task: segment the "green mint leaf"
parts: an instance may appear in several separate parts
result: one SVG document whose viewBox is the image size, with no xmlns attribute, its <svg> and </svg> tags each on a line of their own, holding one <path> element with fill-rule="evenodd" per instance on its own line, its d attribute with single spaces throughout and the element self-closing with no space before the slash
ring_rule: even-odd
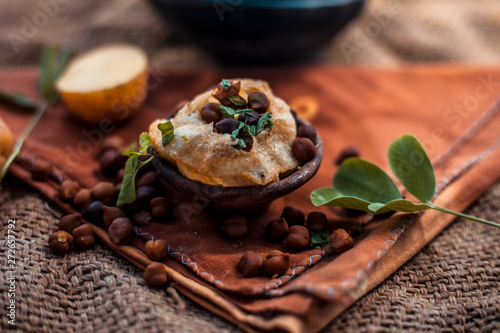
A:
<svg viewBox="0 0 500 333">
<path fill-rule="evenodd" d="M 395 210 L 401 212 L 415 212 L 424 210 L 432 208 L 429 205 L 424 203 L 420 204 L 416 204 L 408 200 L 404 199 L 396 199 L 386 204 L 378 203 L 372 203 L 367 207 L 375 214 L 379 214 L 382 212 L 386 212 L 391 210 Z"/>
<path fill-rule="evenodd" d="M 233 118 L 236 113 L 237 112 L 233 109 L 229 107 L 223 106 L 222 105 L 218 107 L 222 113 L 225 119 L 226 118 Z"/>
<path fill-rule="evenodd" d="M 406 189 L 416 198 L 422 202 L 430 202 L 434 195 L 436 185 L 434 171 L 431 163 L 425 151 L 418 140 L 414 137 L 409 135 L 404 135 L 393 142 L 390 146 L 388 152 L 388 159 L 391 170 Z"/>
<path fill-rule="evenodd" d="M 234 104 L 239 106 L 243 106 L 247 104 L 246 103 L 243 99 L 238 96 L 229 96 L 228 99 Z"/>
<path fill-rule="evenodd" d="M 371 203 L 387 203 L 393 200 L 402 198 L 400 193 L 397 187 L 390 177 L 381 169 L 377 166 L 365 160 L 358 158 L 349 158 L 343 162 L 337 171 L 333 180 L 333 188 L 339 193 L 344 196 L 349 196 L 356 197 Z"/>
<path fill-rule="evenodd" d="M 238 128 L 236 129 L 232 132 L 231 137 L 234 139 L 236 139 L 239 134 L 240 130 L 245 126 L 245 123 L 241 122 L 240 121 Z"/>
<path fill-rule="evenodd" d="M 11 93 L 3 91 L 0 90 L 0 102 L 4 102 L 4 103 L 23 108 L 32 109 L 36 108 L 37 106 L 37 102 L 28 97 L 18 93 Z"/>
<path fill-rule="evenodd" d="M 373 203 L 356 197 L 350 196 L 345 196 L 339 193 L 332 188 L 321 188 L 312 192 L 310 196 L 312 203 L 316 206 L 337 206 L 351 209 L 360 210 L 367 212 L 371 212 L 368 206 Z"/>
<path fill-rule="evenodd" d="M 238 142 L 238 144 L 241 148 L 245 148 L 246 146 L 245 142 L 241 139 L 238 139 L 237 144 Z"/>
<path fill-rule="evenodd" d="M 311 231 L 310 234 L 310 245 L 311 247 L 315 247 L 316 245 L 325 243 L 329 242 L 330 234 L 327 230 L 322 230 L 324 231 Z"/>
<path fill-rule="evenodd" d="M 222 79 L 221 84 L 224 90 L 226 90 L 230 88 L 231 87 L 231 83 L 226 79 Z"/>
<path fill-rule="evenodd" d="M 255 97 L 251 97 L 249 101 L 253 101 L 263 104 L 261 100 L 257 97 L 253 96 Z"/>
<path fill-rule="evenodd" d="M 118 198 L 117 202 L 117 206 L 121 206 L 124 204 L 131 203 L 136 200 L 135 181 L 136 175 L 140 168 L 151 161 L 154 157 L 153 156 L 144 162 L 139 160 L 139 153 L 131 151 L 131 149 L 128 149 L 122 154 L 129 157 L 125 165 L 125 171 L 121 189 Z"/>
<path fill-rule="evenodd" d="M 139 142 L 140 146 L 139 153 L 141 155 L 146 155 L 147 153 L 148 148 L 151 146 L 153 146 L 150 135 L 146 132 L 142 132 L 139 138 Z"/>
<path fill-rule="evenodd" d="M 162 144 L 164 148 L 167 145 L 173 140 L 175 136 L 174 131 L 174 127 L 170 120 L 166 122 L 158 124 L 158 129 L 161 131 L 162 135 Z"/>
</svg>

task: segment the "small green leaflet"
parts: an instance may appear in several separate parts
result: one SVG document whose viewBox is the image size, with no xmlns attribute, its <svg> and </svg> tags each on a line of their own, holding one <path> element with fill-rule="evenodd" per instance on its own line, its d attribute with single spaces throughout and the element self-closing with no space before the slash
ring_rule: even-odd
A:
<svg viewBox="0 0 500 333">
<path fill-rule="evenodd" d="M 249 101 L 253 101 L 263 104 L 261 100 L 260 99 L 260 98 L 253 96 L 255 97 L 251 97 L 249 100 Z"/>
<path fill-rule="evenodd" d="M 329 242 L 330 233 L 326 230 L 322 230 L 324 231 L 311 231 L 310 234 L 310 246 L 312 247 L 316 247 L 314 246 L 322 244 L 328 242 Z"/>
<path fill-rule="evenodd" d="M 230 88 L 231 87 L 231 83 L 226 79 L 222 79 L 221 84 L 224 90 L 226 90 Z"/>
<path fill-rule="evenodd" d="M 237 144 L 238 142 L 238 144 L 241 148 L 245 148 L 246 146 L 245 142 L 241 139 L 238 139 Z"/>
<path fill-rule="evenodd" d="M 146 155 L 147 153 L 148 148 L 153 146 L 150 135 L 146 132 L 142 132 L 139 138 L 140 149 L 139 150 L 139 155 Z"/>
<path fill-rule="evenodd" d="M 358 197 L 370 202 L 378 202 L 387 203 L 392 200 L 402 198 L 400 193 L 397 187 L 390 177 L 381 169 L 377 166 L 365 160 L 358 158 L 349 158 L 340 166 L 333 180 L 332 186 L 340 195 L 347 196 Z"/>
<path fill-rule="evenodd" d="M 125 156 L 130 156 L 125 165 L 125 172 L 117 202 L 117 206 L 121 206 L 125 204 L 134 202 L 136 199 L 135 182 L 135 178 L 137 173 L 141 167 L 148 163 L 154 158 L 153 156 L 144 162 L 139 160 L 139 154 L 131 149 L 127 149 L 123 154 Z"/>
<path fill-rule="evenodd" d="M 18 93 L 11 93 L 3 91 L 0 91 L 0 102 L 2 102 L 13 105 L 19 107 L 29 109 L 33 109 L 37 107 L 37 102 L 28 97 Z"/>
<path fill-rule="evenodd" d="M 500 227 L 500 224 L 470 216 L 431 204 L 435 189 L 435 177 L 432 165 L 424 149 L 415 137 L 408 135 L 404 135 L 393 142 L 388 149 L 388 160 L 390 168 L 401 183 L 415 198 L 419 199 L 423 203 L 414 203 L 403 198 L 396 185 L 386 173 L 374 164 L 359 158 L 350 158 L 343 162 L 335 174 L 333 181 L 333 188 L 321 188 L 311 192 L 311 202 L 317 206 L 337 206 L 364 211 L 369 213 L 380 214 L 395 210 L 401 212 L 413 212 L 433 209 L 490 225 Z"/>
<path fill-rule="evenodd" d="M 394 210 L 402 212 L 412 212 L 424 210 L 431 208 L 427 203 L 416 204 L 406 199 L 396 199 L 386 204 L 378 203 L 373 203 L 368 206 L 369 210 L 375 214 L 379 214 L 388 210 Z"/>
<path fill-rule="evenodd" d="M 222 113 L 225 119 L 226 118 L 234 118 L 234 116 L 236 113 L 237 112 L 233 109 L 229 107 L 223 106 L 222 105 L 218 107 Z"/>
<path fill-rule="evenodd" d="M 388 153 L 389 164 L 392 171 L 407 190 L 416 198 L 422 202 L 430 202 L 434 195 L 436 185 L 434 173 L 432 165 L 425 151 L 417 139 L 409 135 L 406 135 L 394 141 L 390 146 Z"/>
<path fill-rule="evenodd" d="M 240 106 L 245 106 L 246 104 L 246 103 L 243 99 L 238 96 L 229 96 L 228 99 L 234 104 Z"/>
<path fill-rule="evenodd" d="M 164 148 L 167 145 L 173 140 L 175 136 L 174 131 L 174 127 L 170 120 L 164 123 L 159 123 L 157 127 L 161 131 L 162 135 L 162 144 Z"/>
</svg>

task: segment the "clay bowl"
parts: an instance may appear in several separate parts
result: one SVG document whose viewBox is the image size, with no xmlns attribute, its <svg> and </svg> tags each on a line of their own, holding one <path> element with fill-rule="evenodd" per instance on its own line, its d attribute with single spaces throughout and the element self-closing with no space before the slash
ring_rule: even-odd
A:
<svg viewBox="0 0 500 333">
<path fill-rule="evenodd" d="M 155 157 L 152 162 L 154 168 L 159 175 L 163 186 L 166 188 L 172 187 L 192 198 L 196 204 L 201 204 L 205 209 L 218 212 L 231 213 L 259 213 L 265 211 L 272 201 L 290 193 L 302 186 L 314 176 L 319 168 L 323 157 L 323 144 L 318 134 L 317 141 L 317 153 L 315 157 L 301 166 L 301 169 L 296 171 L 277 182 L 262 186 L 230 187 L 225 187 L 205 184 L 190 179 L 182 175 L 175 166 L 162 159 Z M 302 119 L 297 118 L 298 125 L 306 124 Z"/>
</svg>

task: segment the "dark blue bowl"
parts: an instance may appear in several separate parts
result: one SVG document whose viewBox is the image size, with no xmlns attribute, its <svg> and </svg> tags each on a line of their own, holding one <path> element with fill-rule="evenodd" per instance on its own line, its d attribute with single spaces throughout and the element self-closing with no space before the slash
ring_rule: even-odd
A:
<svg viewBox="0 0 500 333">
<path fill-rule="evenodd" d="M 320 48 L 325 46 L 350 20 L 357 16 L 363 5 L 364 0 L 201 0 L 150 0 L 153 6 L 170 25 L 182 31 L 188 38 L 210 51 L 223 62 L 244 63 L 293 61 L 306 59 Z"/>
</svg>

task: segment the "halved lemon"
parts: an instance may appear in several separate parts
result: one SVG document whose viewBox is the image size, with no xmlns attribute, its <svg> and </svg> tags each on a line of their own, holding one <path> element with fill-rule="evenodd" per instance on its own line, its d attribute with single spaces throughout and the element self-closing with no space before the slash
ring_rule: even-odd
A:
<svg viewBox="0 0 500 333">
<path fill-rule="evenodd" d="M 123 44 L 114 44 L 96 48 L 77 57 L 68 65 L 56 83 L 56 89 L 71 112 L 88 123 L 97 124 L 106 119 L 116 122 L 122 121 L 137 112 L 143 105 L 147 92 L 148 64 L 147 56 L 143 50 L 135 46 Z"/>
</svg>

